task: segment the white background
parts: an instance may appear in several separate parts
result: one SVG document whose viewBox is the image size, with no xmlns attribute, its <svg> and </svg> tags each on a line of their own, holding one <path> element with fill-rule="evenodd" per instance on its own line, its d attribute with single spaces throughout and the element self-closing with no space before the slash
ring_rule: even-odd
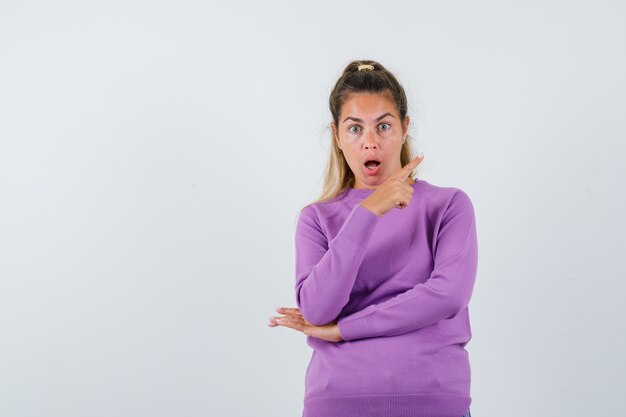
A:
<svg viewBox="0 0 626 417">
<path fill-rule="evenodd" d="M 626 8 L 622 2 L 597 1 L 281 2 L 127 1 L 0 1 L 0 417 L 213 416 L 295 417 L 301 415 L 305 371 L 311 352 L 302 333 L 283 327 L 271 328 L 266 325 L 276 306 L 295 306 L 294 239 L 296 212 L 318 195 L 329 144 L 328 94 L 346 64 L 355 59 L 375 59 L 392 71 L 408 91 L 415 149 L 426 154 L 417 176 L 437 185 L 460 187 L 471 197 L 476 212 L 479 242 L 479 270 L 470 309 L 474 339 L 467 345 L 472 365 L 472 417 L 573 416 L 613 416 L 623 414 L 626 381 L 624 320 L 625 144 Z"/>
</svg>

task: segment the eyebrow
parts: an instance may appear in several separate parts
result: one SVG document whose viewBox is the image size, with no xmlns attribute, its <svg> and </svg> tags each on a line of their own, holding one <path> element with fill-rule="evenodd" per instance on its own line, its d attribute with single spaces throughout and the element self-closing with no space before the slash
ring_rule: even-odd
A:
<svg viewBox="0 0 626 417">
<path fill-rule="evenodd" d="M 363 122 L 363 120 L 361 119 L 349 116 L 342 122 L 344 122 L 349 119 L 353 120 L 357 122 Z M 390 113 L 386 113 L 376 118 L 376 121 L 378 121 L 382 119 L 386 116 L 390 116 L 396 118 Z"/>
</svg>

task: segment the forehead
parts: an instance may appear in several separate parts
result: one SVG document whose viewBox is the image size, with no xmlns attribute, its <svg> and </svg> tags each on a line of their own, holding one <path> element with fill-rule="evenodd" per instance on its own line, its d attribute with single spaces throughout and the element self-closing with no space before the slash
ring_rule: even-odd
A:
<svg viewBox="0 0 626 417">
<path fill-rule="evenodd" d="M 388 112 L 397 117 L 397 111 L 394 103 L 388 93 L 350 93 L 347 97 L 342 105 L 340 123 L 346 117 L 350 116 L 363 119 L 365 120 L 374 119 L 384 113 Z"/>
</svg>

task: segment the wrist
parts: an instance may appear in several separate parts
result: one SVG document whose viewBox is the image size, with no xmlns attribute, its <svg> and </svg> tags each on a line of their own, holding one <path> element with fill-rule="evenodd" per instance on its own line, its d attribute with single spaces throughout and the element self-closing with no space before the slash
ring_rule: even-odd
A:
<svg viewBox="0 0 626 417">
<path fill-rule="evenodd" d="M 343 336 L 342 338 L 340 331 L 339 326 L 337 323 L 335 326 L 336 336 L 339 342 L 340 341 L 344 341 Z"/>
<path fill-rule="evenodd" d="M 367 202 L 363 201 L 359 203 L 360 205 L 374 214 L 378 217 L 381 217 L 381 214 L 374 208 L 370 206 Z"/>
</svg>

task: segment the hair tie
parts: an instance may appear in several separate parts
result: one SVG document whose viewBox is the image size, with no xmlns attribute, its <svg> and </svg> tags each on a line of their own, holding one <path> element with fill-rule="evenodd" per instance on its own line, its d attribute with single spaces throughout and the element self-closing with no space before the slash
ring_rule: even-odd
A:
<svg viewBox="0 0 626 417">
<path fill-rule="evenodd" d="M 373 65 L 367 64 L 362 64 L 358 66 L 358 71 L 360 71 L 364 69 L 374 70 L 375 69 Z"/>
</svg>

